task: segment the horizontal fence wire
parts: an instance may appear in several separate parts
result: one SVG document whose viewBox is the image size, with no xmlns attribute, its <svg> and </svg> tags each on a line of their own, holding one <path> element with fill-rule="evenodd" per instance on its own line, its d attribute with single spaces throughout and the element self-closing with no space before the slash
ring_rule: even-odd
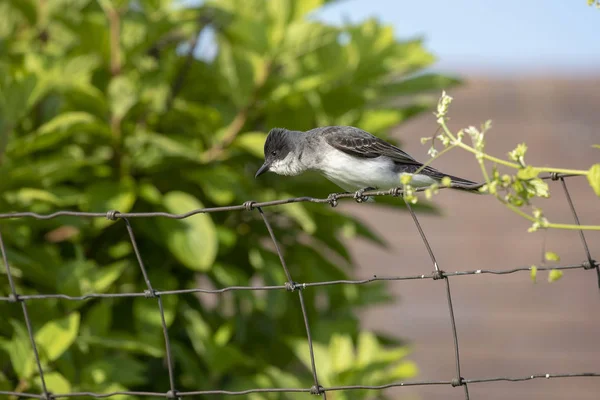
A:
<svg viewBox="0 0 600 400">
<path fill-rule="evenodd" d="M 302 197 L 264 202 L 248 201 L 241 205 L 199 209 L 180 214 L 161 212 L 139 213 L 121 213 L 116 209 L 105 213 L 66 211 L 60 211 L 49 214 L 39 214 L 31 212 L 0 213 L 0 219 L 31 218 L 44 220 L 65 216 L 88 218 L 104 217 L 110 220 L 123 220 L 139 267 L 147 288 L 142 292 L 120 293 L 91 293 L 80 296 L 71 296 L 64 294 L 38 294 L 22 295 L 17 292 L 2 236 L 0 230 L 0 251 L 11 293 L 7 296 L 0 296 L 0 301 L 20 303 L 40 380 L 41 394 L 10 391 L 0 391 L 0 395 L 49 400 L 53 399 L 79 397 L 106 398 L 119 395 L 177 398 L 200 395 L 244 395 L 254 393 L 303 393 L 319 395 L 326 399 L 327 392 L 358 390 L 381 390 L 395 387 L 437 385 L 456 387 L 463 387 L 465 400 L 469 400 L 468 385 L 492 382 L 516 382 L 540 379 L 558 379 L 582 377 L 600 377 L 600 372 L 590 372 L 554 374 L 550 373 L 513 377 L 465 378 L 461 375 L 460 351 L 449 278 L 487 274 L 502 275 L 531 271 L 532 267 L 519 267 L 503 270 L 491 270 L 487 269 L 447 272 L 440 268 L 427 238 L 414 211 L 409 203 L 405 202 L 433 265 L 433 271 L 428 274 L 401 276 L 374 276 L 368 279 L 327 281 L 302 283 L 295 282 L 292 278 L 272 228 L 262 208 L 300 202 L 328 204 L 335 207 L 340 199 L 356 198 L 353 193 L 338 193 L 324 198 Z M 361 285 L 381 281 L 424 280 L 443 280 L 447 300 L 449 319 L 454 346 L 455 366 L 454 378 L 450 380 L 435 380 L 396 382 L 380 385 L 360 385 L 323 387 L 319 384 L 317 362 L 315 358 L 310 326 L 302 291 L 309 288 L 337 285 Z M 290 292 L 297 292 L 305 326 L 313 380 L 313 386 L 309 388 L 255 388 L 239 391 L 216 390 L 178 391 L 175 383 L 174 364 L 162 300 L 162 296 L 198 293 L 218 294 L 231 291 L 263 291 L 284 290 Z M 62 299 L 74 301 L 81 301 L 96 298 L 120 298 L 124 297 L 142 297 L 156 299 L 164 338 L 169 387 L 165 392 L 119 391 L 104 393 L 83 392 L 61 393 L 52 393 L 48 391 L 45 377 L 34 336 L 26 302 L 49 299 Z M 264 286 L 232 286 L 216 289 L 199 288 L 163 291 L 154 289 L 149 278 L 129 218 L 162 217 L 176 219 L 186 218 L 202 213 L 257 210 L 262 218 L 279 258 L 287 280 L 284 285 Z M 583 230 L 579 230 L 580 238 L 584 252 L 584 261 L 578 264 L 548 267 L 537 267 L 537 271 L 550 270 L 571 270 L 576 269 L 595 270 L 600 288 L 600 266 L 592 257 Z M 566 183 L 565 179 L 577 175 L 553 174 L 541 179 L 559 181 L 576 224 L 580 225 L 577 213 Z M 385 191 L 364 191 L 363 196 L 402 196 L 402 190 L 398 188 Z"/>
</svg>

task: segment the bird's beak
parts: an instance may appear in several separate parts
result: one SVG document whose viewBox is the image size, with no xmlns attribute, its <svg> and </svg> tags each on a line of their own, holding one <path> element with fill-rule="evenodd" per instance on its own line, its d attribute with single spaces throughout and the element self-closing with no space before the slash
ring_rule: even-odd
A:
<svg viewBox="0 0 600 400">
<path fill-rule="evenodd" d="M 259 177 L 261 175 L 269 171 L 270 164 L 266 161 L 265 162 L 258 170 L 255 175 L 255 179 Z"/>
</svg>

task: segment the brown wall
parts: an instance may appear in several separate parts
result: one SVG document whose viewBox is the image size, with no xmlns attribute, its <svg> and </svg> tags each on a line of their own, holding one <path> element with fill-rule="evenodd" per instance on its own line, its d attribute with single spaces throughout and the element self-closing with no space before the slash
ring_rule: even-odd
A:
<svg viewBox="0 0 600 400">
<path fill-rule="evenodd" d="M 524 376 L 543 373 L 600 372 L 600 295 L 594 271 L 574 270 L 566 272 L 560 281 L 549 285 L 546 273 L 540 273 L 537 284 L 532 284 L 527 272 L 501 276 L 483 275 L 450 278 L 460 345 L 463 377 Z M 451 127 L 455 129 L 493 119 L 494 126 L 487 139 L 488 152 L 502 156 L 522 141 L 529 145 L 528 160 L 531 164 L 583 169 L 600 160 L 600 150 L 590 146 L 600 142 L 600 79 L 563 80 L 539 78 L 534 80 L 473 80 L 459 89 L 452 90 Z M 527 233 L 528 222 L 515 215 L 491 198 L 444 190 L 433 200 L 444 212 L 443 217 L 423 216 L 421 220 L 442 269 L 448 271 L 486 269 L 507 269 L 519 266 L 540 265 L 544 233 Z M 440 280 L 390 282 L 399 301 L 364 315 L 364 325 L 409 339 L 414 349 L 412 356 L 420 368 L 419 380 L 448 380 L 454 377 L 454 353 L 444 286 Z M 360 242 L 352 243 L 356 259 L 362 267 L 356 272 L 356 276 L 428 274 L 433 268 L 408 213 L 393 213 L 369 204 L 360 205 L 344 203 L 343 207 L 362 218 L 388 239 L 391 247 L 387 252 Z M 600 399 L 600 378 L 570 378 L 512 383 L 483 383 L 470 385 L 471 399 Z M 420 160 L 427 160 L 426 147 L 420 145 L 419 137 L 432 135 L 436 128 L 433 115 L 425 115 L 397 129 L 395 135 L 402 140 L 404 149 Z M 582 222 L 600 225 L 600 202 L 582 177 L 566 180 Z M 546 236 L 546 248 L 560 254 L 562 265 L 579 263 L 586 260 L 576 231 L 549 231 Z M 475 180 L 482 179 L 474 157 L 457 150 L 432 164 L 443 171 Z M 464 399 L 463 389 L 443 386 L 392 389 L 393 398 Z M 551 221 L 572 223 L 572 218 L 561 188 L 556 182 L 551 184 L 551 198 L 540 203 Z M 600 259 L 600 232 L 590 232 L 586 235 L 594 258 Z"/>
</svg>

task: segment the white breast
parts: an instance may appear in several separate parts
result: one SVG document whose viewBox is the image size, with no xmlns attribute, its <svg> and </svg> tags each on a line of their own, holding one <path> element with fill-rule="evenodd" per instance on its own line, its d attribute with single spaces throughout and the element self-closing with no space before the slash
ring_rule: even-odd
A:
<svg viewBox="0 0 600 400">
<path fill-rule="evenodd" d="M 319 171 L 331 181 L 347 191 L 354 191 L 368 187 L 373 187 L 384 190 L 401 186 L 400 179 L 400 175 L 393 171 L 394 163 L 389 159 L 384 157 L 380 157 L 368 159 L 363 159 L 356 158 L 331 147 L 327 154 L 320 162 Z M 412 185 L 417 186 L 428 186 L 436 181 L 426 175 L 418 175 L 413 177 Z"/>
<path fill-rule="evenodd" d="M 348 191 L 353 191 L 367 187 L 388 188 L 394 187 L 399 185 L 399 178 L 397 174 L 393 173 L 393 164 L 389 159 L 385 159 L 380 157 L 371 159 L 358 159 L 335 149 L 331 149 L 322 161 L 320 170 L 326 177 L 339 186 Z"/>
</svg>

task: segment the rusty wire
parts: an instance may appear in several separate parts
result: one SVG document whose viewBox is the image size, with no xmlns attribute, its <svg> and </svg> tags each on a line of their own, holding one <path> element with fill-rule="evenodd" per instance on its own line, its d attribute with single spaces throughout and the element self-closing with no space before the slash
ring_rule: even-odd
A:
<svg viewBox="0 0 600 400">
<path fill-rule="evenodd" d="M 428 274 L 405 276 L 374 276 L 368 279 L 297 283 L 292 279 L 274 233 L 262 208 L 298 202 L 307 202 L 337 205 L 338 199 L 353 198 L 351 193 L 332 194 L 327 198 L 302 197 L 264 202 L 248 201 L 241 205 L 199 209 L 180 214 L 160 212 L 140 213 L 121 213 L 114 209 L 105 213 L 64 211 L 44 215 L 31 212 L 5 213 L 0 215 L 0 219 L 24 218 L 49 219 L 65 216 L 88 218 L 104 217 L 110 220 L 123 220 L 139 267 L 147 287 L 143 292 L 123 293 L 92 293 L 80 296 L 71 296 L 63 294 L 38 294 L 22 295 L 17 292 L 2 236 L 0 231 L 0 252 L 6 271 L 11 293 L 7 296 L 0 296 L 0 300 L 20 304 L 40 379 L 42 394 L 7 391 L 0 391 L 0 395 L 47 400 L 62 398 L 82 397 L 105 398 L 120 395 L 146 396 L 172 399 L 200 395 L 227 395 L 236 396 L 254 393 L 303 393 L 319 395 L 326 399 L 327 392 L 346 390 L 381 390 L 394 387 L 436 385 L 463 386 L 465 399 L 469 400 L 468 385 L 489 382 L 515 382 L 532 380 L 583 377 L 600 377 L 600 372 L 590 372 L 555 374 L 549 373 L 515 377 L 464 378 L 461 374 L 459 343 L 450 288 L 450 277 L 467 276 L 486 274 L 502 275 L 526 271 L 531 271 L 531 267 L 520 267 L 504 270 L 478 270 L 446 272 L 440 269 L 432 249 L 415 213 L 409 203 L 405 202 L 433 264 L 433 272 Z M 324 387 L 319 384 L 317 364 L 314 353 L 310 327 L 302 291 L 310 288 L 337 285 L 360 285 L 378 281 L 420 280 L 419 279 L 443 280 L 446 293 L 451 331 L 454 345 L 455 363 L 455 377 L 450 380 L 437 380 L 394 382 L 382 385 L 361 385 Z M 252 291 L 281 290 L 297 292 L 306 332 L 314 386 L 307 388 L 255 388 L 239 391 L 209 390 L 181 392 L 177 390 L 175 383 L 174 364 L 161 296 L 195 293 L 219 294 L 226 291 Z M 83 392 L 61 393 L 52 393 L 48 391 L 44 374 L 27 308 L 27 302 L 48 299 L 63 299 L 73 301 L 81 301 L 94 298 L 113 298 L 118 297 L 143 297 L 156 299 L 164 338 L 169 387 L 165 392 L 119 391 L 104 393 Z M 163 217 L 175 219 L 182 219 L 201 213 L 240 211 L 258 211 L 272 240 L 287 279 L 284 285 L 266 286 L 233 286 L 216 289 L 199 288 L 161 291 L 153 288 L 149 278 L 129 218 Z M 596 270 L 600 289 L 600 266 L 592 257 L 584 233 L 580 230 L 580 237 L 586 260 L 579 264 L 548 267 L 537 267 L 537 270 L 570 270 L 575 269 Z M 542 178 L 560 181 L 575 222 L 579 226 L 579 219 L 564 178 L 574 175 L 553 174 Z M 365 191 L 363 196 L 400 196 L 401 190 L 393 189 L 385 191 Z"/>
</svg>

